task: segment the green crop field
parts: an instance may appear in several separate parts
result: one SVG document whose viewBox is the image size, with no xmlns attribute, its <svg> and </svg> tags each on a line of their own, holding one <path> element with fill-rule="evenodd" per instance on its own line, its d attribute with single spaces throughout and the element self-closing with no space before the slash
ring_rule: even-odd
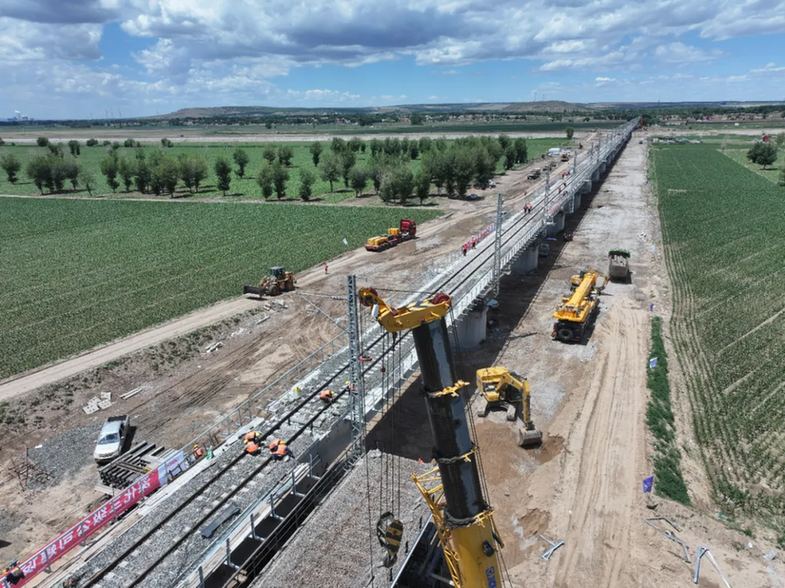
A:
<svg viewBox="0 0 785 588">
<path fill-rule="evenodd" d="M 146 328 L 225 298 L 240 296 L 243 284 L 255 284 L 274 265 L 285 265 L 289 271 L 300 271 L 364 243 L 366 238 L 397 224 L 402 212 L 393 208 L 208 203 L 139 202 L 99 200 L 0 198 L 0 275 L 4 276 L 0 299 L 0 379 Z M 411 209 L 405 213 L 420 223 L 438 216 L 438 211 Z"/>
<path fill-rule="evenodd" d="M 652 176 L 658 197 L 667 262 L 673 286 L 674 309 L 670 325 L 676 350 L 685 373 L 695 432 L 713 487 L 715 500 L 727 515 L 737 510 L 764 515 L 769 523 L 783 525 L 785 509 L 785 394 L 782 389 L 785 373 L 785 217 L 785 190 L 720 153 L 713 145 L 670 145 L 652 147 Z"/>
<path fill-rule="evenodd" d="M 180 182 L 177 196 L 190 198 L 221 197 L 221 192 L 217 190 L 214 169 L 215 160 L 223 154 L 236 168 L 231 156 L 237 146 L 245 149 L 250 159 L 244 179 L 233 173 L 230 192 L 225 199 L 262 199 L 261 190 L 255 179 L 264 162 L 263 153 L 266 146 L 278 147 L 284 144 L 292 147 L 294 153 L 289 170 L 290 178 L 287 184 L 287 198 L 297 199 L 300 183 L 299 178 L 300 170 L 306 168 L 315 169 L 309 149 L 310 143 L 301 142 L 265 144 L 261 143 L 234 143 L 227 145 L 212 143 L 197 144 L 191 143 L 176 144 L 165 152 L 175 158 L 182 153 L 204 156 L 208 165 L 209 173 L 198 194 L 190 194 Z M 0 169 L 0 194 L 23 195 L 39 194 L 38 190 L 25 173 L 26 163 L 32 156 L 48 154 L 48 149 L 29 145 L 7 145 L 0 147 L 0 153 L 13 153 L 21 161 L 23 168 L 15 185 L 9 182 L 4 172 Z M 97 181 L 92 194 L 118 198 L 136 198 L 141 195 L 136 191 L 125 192 L 122 186 L 113 194 L 99 168 L 100 161 L 107 156 L 107 147 L 100 146 L 86 147 L 82 141 L 81 153 L 77 159 L 82 166 L 93 171 Z M 319 178 L 317 173 L 317 180 L 313 187 L 314 196 L 324 202 L 337 202 L 354 197 L 353 191 L 345 187 L 342 179 L 334 183 L 334 193 L 330 193 L 329 183 Z M 550 148 L 566 145 L 566 139 L 527 139 L 529 160 L 537 159 Z M 357 165 L 364 166 L 370 157 L 370 149 L 357 154 Z M 134 149 L 119 148 L 118 152 L 121 157 L 134 158 Z M 67 191 L 66 195 L 86 197 L 89 193 L 81 188 L 74 191 Z M 421 156 L 411 162 L 413 171 L 420 170 Z M 143 147 L 147 151 L 161 148 L 158 146 L 147 145 Z M 145 197 L 164 199 L 169 198 L 145 193 Z M 329 142 L 323 144 L 323 154 L 329 150 Z M 366 193 L 372 193 L 374 187 L 369 183 Z M 496 171 L 501 172 L 503 168 L 501 160 Z M 64 151 L 68 154 L 68 145 L 63 145 Z"/>
</svg>

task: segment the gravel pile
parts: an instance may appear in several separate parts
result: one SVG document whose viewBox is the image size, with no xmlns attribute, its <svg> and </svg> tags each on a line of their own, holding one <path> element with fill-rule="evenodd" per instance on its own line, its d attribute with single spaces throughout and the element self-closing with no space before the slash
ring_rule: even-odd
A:
<svg viewBox="0 0 785 588">
<path fill-rule="evenodd" d="M 74 475 L 87 465 L 94 464 L 93 454 L 101 427 L 103 423 L 95 423 L 73 429 L 55 437 L 44 441 L 40 448 L 30 448 L 28 454 L 30 459 L 43 473 L 31 472 L 28 481 L 28 489 L 37 490 L 55 486 Z"/>
<path fill-rule="evenodd" d="M 367 454 L 298 532 L 285 549 L 252 585 L 255 588 L 282 587 L 357 588 L 371 586 L 371 567 L 375 578 L 374 586 L 388 586 L 389 570 L 381 565 L 386 552 L 376 539 L 376 524 L 381 512 L 390 509 L 390 504 L 380 504 L 380 485 L 388 483 L 382 474 L 393 458 L 378 451 L 372 451 Z M 410 477 L 411 473 L 423 473 L 430 469 L 431 465 L 400 458 L 401 485 L 400 512 L 393 513 L 405 524 L 400 556 L 392 569 L 394 575 L 405 558 L 403 551 L 407 542 L 412 549 L 419 531 L 420 518 L 425 522 L 429 513 L 428 508 Z M 370 501 L 371 521 L 368 514 Z M 366 460 L 369 468 L 366 477 Z"/>
</svg>

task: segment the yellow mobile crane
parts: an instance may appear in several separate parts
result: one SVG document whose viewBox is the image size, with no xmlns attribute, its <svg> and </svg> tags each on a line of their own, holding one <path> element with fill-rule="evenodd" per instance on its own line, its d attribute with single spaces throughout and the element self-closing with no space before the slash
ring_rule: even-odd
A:
<svg viewBox="0 0 785 588">
<path fill-rule="evenodd" d="M 451 298 L 442 292 L 420 302 L 397 308 L 390 308 L 372 288 L 361 288 L 358 294 L 361 304 L 373 307 L 373 315 L 381 326 L 394 334 L 411 329 L 420 367 L 428 415 L 434 440 L 437 468 L 412 478 L 431 509 L 453 585 L 457 588 L 497 588 L 503 585 L 497 550 L 505 546 L 498 535 L 492 515 L 493 511 L 483 493 L 482 475 L 478 463 L 478 448 L 471 437 L 462 390 L 468 383 L 457 379 L 452 361 L 451 348 L 445 318 L 451 306 Z"/>
<path fill-rule="evenodd" d="M 553 316 L 558 321 L 553 325 L 552 338 L 566 342 L 582 340 L 587 326 L 595 319 L 599 311 L 599 296 L 610 278 L 593 269 L 571 277 L 571 283 L 572 291 L 570 297 L 563 297 Z M 600 277 L 604 279 L 603 284 L 597 287 L 597 281 Z"/>
</svg>

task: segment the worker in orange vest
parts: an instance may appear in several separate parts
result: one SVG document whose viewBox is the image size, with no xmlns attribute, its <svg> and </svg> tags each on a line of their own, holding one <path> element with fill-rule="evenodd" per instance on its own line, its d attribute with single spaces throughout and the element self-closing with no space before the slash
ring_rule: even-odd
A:
<svg viewBox="0 0 785 588">
<path fill-rule="evenodd" d="M 200 459 L 204 455 L 204 451 L 200 448 L 198 444 L 194 444 L 193 447 L 193 455 L 196 460 Z"/>
<path fill-rule="evenodd" d="M 286 445 L 284 441 L 280 439 L 277 439 L 270 443 L 269 447 L 273 460 L 278 461 L 283 460 L 287 455 L 294 458 L 294 455 L 290 448 Z"/>
<path fill-rule="evenodd" d="M 325 390 L 320 393 L 320 399 L 326 403 L 326 404 L 330 404 L 334 401 L 335 394 L 334 392 L 328 389 Z"/>
<path fill-rule="evenodd" d="M 255 431 L 251 431 L 245 435 L 244 440 L 245 448 L 245 452 L 250 454 L 254 454 L 259 451 L 260 448 L 261 434 Z"/>
</svg>

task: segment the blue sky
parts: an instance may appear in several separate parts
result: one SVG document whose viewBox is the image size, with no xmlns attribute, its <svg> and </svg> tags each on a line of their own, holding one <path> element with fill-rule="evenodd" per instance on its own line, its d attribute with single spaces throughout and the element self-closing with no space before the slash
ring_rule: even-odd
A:
<svg viewBox="0 0 785 588">
<path fill-rule="evenodd" d="M 581 102 L 717 100 L 785 100 L 785 0 L 718 1 L 697 4 L 676 0 L 649 0 L 635 3 L 619 0 L 541 0 L 525 3 L 509 0 L 308 0 L 9 0 L 1 0 L 0 13 L 0 118 L 12 117 L 16 109 L 34 118 L 100 118 L 108 110 L 128 116 L 142 116 L 195 106 L 252 105 L 327 107 L 485 101 L 506 102 L 549 99 Z"/>
</svg>

